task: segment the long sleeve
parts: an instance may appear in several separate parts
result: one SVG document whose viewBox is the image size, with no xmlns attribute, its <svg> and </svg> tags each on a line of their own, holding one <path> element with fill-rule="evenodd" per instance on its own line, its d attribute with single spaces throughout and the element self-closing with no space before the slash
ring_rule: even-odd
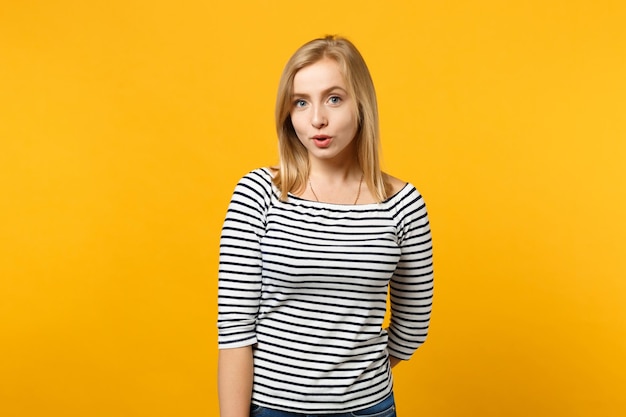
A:
<svg viewBox="0 0 626 417">
<path fill-rule="evenodd" d="M 264 234 L 266 213 L 271 200 L 271 185 L 268 173 L 257 169 L 243 177 L 236 186 L 224 220 L 220 241 L 218 284 L 218 340 L 219 348 L 233 348 L 251 345 L 257 342 L 255 330 L 261 292 L 261 256 L 260 241 Z"/>
<path fill-rule="evenodd" d="M 388 333 L 388 350 L 391 355 L 400 359 L 409 359 L 418 347 L 423 344 L 427 336 L 431 313 L 433 294 L 433 261 L 432 242 L 429 222 L 425 204 L 421 195 L 415 190 L 409 194 L 398 204 L 396 216 L 398 227 L 398 243 L 401 249 L 401 257 L 390 283 L 391 317 Z"/>
</svg>

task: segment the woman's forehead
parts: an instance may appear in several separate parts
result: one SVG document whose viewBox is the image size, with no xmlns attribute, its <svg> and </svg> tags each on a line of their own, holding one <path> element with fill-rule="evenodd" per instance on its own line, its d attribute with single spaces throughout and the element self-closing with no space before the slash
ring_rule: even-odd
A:
<svg viewBox="0 0 626 417">
<path fill-rule="evenodd" d="M 300 90 L 307 91 L 327 90 L 333 87 L 338 87 L 347 90 L 346 81 L 339 64 L 334 60 L 328 58 L 320 60 L 301 69 L 295 74 L 293 82 L 294 94 Z"/>
</svg>

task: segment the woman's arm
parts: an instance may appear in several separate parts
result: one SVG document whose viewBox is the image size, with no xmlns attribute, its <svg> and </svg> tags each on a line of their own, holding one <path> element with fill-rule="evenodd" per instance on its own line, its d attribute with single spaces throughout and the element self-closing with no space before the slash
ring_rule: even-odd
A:
<svg viewBox="0 0 626 417">
<path fill-rule="evenodd" d="M 237 185 L 227 211 L 220 240 L 220 248 L 218 282 L 218 338 L 219 348 L 218 371 L 218 392 L 220 407 L 220 417 L 249 417 L 253 380 L 253 362 L 252 347 L 257 343 L 256 334 L 256 321 L 260 304 L 262 286 L 261 282 L 262 270 L 261 248 L 260 241 L 265 232 L 266 213 L 271 201 L 271 176 L 265 170 L 255 170 L 241 179 Z"/>
<path fill-rule="evenodd" d="M 252 346 L 245 346 L 239 348 L 223 349 L 219 351 L 218 366 L 218 392 L 220 413 L 220 417 L 248 417 L 250 412 L 250 406 L 253 376 Z"/>
<path fill-rule="evenodd" d="M 391 311 L 390 324 L 387 329 L 389 337 L 387 346 L 390 356 L 403 360 L 408 360 L 419 346 L 423 344 L 427 336 L 432 306 L 433 294 L 433 256 L 430 226 L 424 200 L 417 190 L 413 189 L 401 196 L 401 201 L 397 204 L 398 240 L 402 253 L 395 272 L 390 281 L 390 297 Z"/>
</svg>

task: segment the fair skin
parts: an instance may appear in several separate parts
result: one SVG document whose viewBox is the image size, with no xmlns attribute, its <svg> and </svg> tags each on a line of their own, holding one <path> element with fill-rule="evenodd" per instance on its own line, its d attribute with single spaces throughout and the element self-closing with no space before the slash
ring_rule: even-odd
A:
<svg viewBox="0 0 626 417">
<path fill-rule="evenodd" d="M 253 371 L 252 346 L 245 346 L 245 347 L 229 349 L 223 349 L 219 351 L 218 362 L 218 392 L 220 413 L 220 417 L 248 417 L 250 412 L 250 403 L 252 391 Z"/>
<path fill-rule="evenodd" d="M 336 61 L 329 59 L 323 59 L 300 70 L 294 77 L 291 118 L 296 134 L 308 152 L 310 164 L 310 179 L 315 191 L 314 195 L 309 187 L 302 192 L 301 197 L 316 200 L 316 194 L 320 201 L 341 204 L 352 204 L 357 194 L 361 177 L 361 170 L 356 159 L 355 141 L 358 125 L 355 100 L 349 95 L 347 85 Z M 373 198 L 364 186 L 359 197 L 359 203 L 373 202 Z"/>
<path fill-rule="evenodd" d="M 303 198 L 338 204 L 353 204 L 359 188 L 362 172 L 356 159 L 355 138 L 358 128 L 356 112 L 356 103 L 350 95 L 343 76 L 337 63 L 331 59 L 323 59 L 298 71 L 294 77 L 291 118 L 292 123 L 299 139 L 308 151 L 310 166 L 310 179 L 315 191 L 315 196 L 309 186 L 299 194 Z M 220 350 L 218 362 L 218 392 L 221 417 L 249 417 L 253 375 L 252 346 L 246 347 Z M 377 202 L 364 184 L 360 191 L 358 204 L 365 204 Z M 387 175 L 386 179 L 391 185 L 393 193 L 399 191 L 406 183 Z M 390 363 L 393 368 L 401 360 L 390 356 Z"/>
<path fill-rule="evenodd" d="M 358 124 L 355 100 L 349 95 L 347 85 L 337 62 L 329 58 L 325 58 L 299 70 L 294 77 L 291 118 L 297 136 L 308 152 L 310 167 L 310 180 L 315 192 L 309 186 L 301 192 L 300 197 L 338 204 L 352 204 L 358 193 L 358 204 L 376 203 L 375 199 L 366 186 L 360 186 L 362 171 L 356 159 L 355 138 L 358 128 Z M 392 193 L 399 191 L 406 183 L 386 174 L 385 179 L 391 186 Z"/>
</svg>

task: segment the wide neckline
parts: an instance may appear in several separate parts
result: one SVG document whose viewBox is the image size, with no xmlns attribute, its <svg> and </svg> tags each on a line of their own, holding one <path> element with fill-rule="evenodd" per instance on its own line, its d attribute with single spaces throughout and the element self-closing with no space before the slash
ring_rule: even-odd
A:
<svg viewBox="0 0 626 417">
<path fill-rule="evenodd" d="M 288 198 L 301 202 L 304 202 L 313 205 L 327 206 L 331 207 L 342 208 L 351 208 L 374 207 L 378 207 L 389 202 L 401 194 L 406 188 L 410 186 L 410 183 L 406 182 L 396 193 L 384 200 L 378 203 L 353 204 L 347 203 L 333 203 L 321 201 L 312 200 L 300 197 L 290 192 L 288 194 Z"/>
<path fill-rule="evenodd" d="M 307 199 L 301 197 L 289 192 L 287 193 L 288 199 L 294 200 L 302 203 L 306 203 L 312 206 L 319 206 L 339 208 L 357 208 L 380 207 L 380 206 L 388 203 L 404 192 L 407 188 L 411 186 L 411 182 L 405 182 L 403 186 L 395 193 L 386 199 L 378 203 L 352 204 L 332 203 Z M 270 183 L 273 190 L 276 195 L 280 195 L 279 191 L 273 183 L 273 176 L 271 168 L 267 167 L 263 167 L 259 169 L 269 176 Z"/>
</svg>

